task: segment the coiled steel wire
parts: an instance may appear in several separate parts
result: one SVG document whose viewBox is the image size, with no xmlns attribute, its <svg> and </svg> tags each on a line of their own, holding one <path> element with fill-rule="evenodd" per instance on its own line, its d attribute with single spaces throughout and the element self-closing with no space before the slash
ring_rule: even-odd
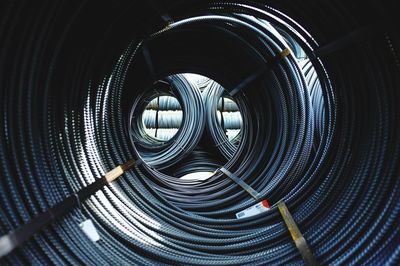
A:
<svg viewBox="0 0 400 266">
<path fill-rule="evenodd" d="M 1 4 L 0 29 L 0 126 L 0 233 L 5 234 L 93 181 L 115 166 L 135 156 L 129 134 L 130 107 L 143 88 L 150 88 L 158 79 L 178 73 L 197 73 L 211 78 L 230 91 L 251 75 L 267 65 L 265 73 L 239 91 L 233 98 L 241 109 L 243 124 L 240 144 L 233 156 L 224 166 L 254 188 L 271 203 L 271 209 L 264 214 L 237 220 L 233 214 L 254 204 L 254 200 L 220 172 L 202 183 L 173 179 L 166 182 L 145 162 L 83 203 L 81 209 L 75 210 L 5 257 L 0 258 L 0 264 L 147 265 L 163 264 L 202 265 L 299 265 L 303 262 L 275 206 L 277 200 L 284 200 L 321 265 L 398 265 L 400 257 L 400 181 L 399 177 L 400 129 L 399 89 L 400 85 L 399 36 L 392 26 L 396 8 L 390 1 L 288 1 L 220 2 L 186 1 L 163 1 L 165 10 L 175 21 L 156 34 L 166 24 L 148 2 L 83 2 L 43 1 L 41 5 L 27 1 L 11 1 Z M 319 81 L 324 102 L 322 120 L 316 119 L 304 76 L 293 55 L 275 61 L 286 45 L 258 20 L 265 20 L 297 41 L 311 60 Z M 362 27 L 371 27 L 371 36 L 348 42 L 329 53 L 317 53 L 320 49 L 356 32 Z M 91 242 L 79 227 L 79 222 L 87 218 L 92 219 L 101 237 L 97 243 Z M 154 68 L 150 71 L 142 52 L 144 39 Z M 314 123 L 324 123 L 318 144 L 314 147 L 316 132 Z"/>
<path fill-rule="evenodd" d="M 164 169 L 173 165 L 191 153 L 196 146 L 202 136 L 205 124 L 204 108 L 201 97 L 200 90 L 182 75 L 174 75 L 167 78 L 175 95 L 180 102 L 182 107 L 182 112 L 176 112 L 175 116 L 164 115 L 165 113 L 156 112 L 154 118 L 154 125 L 147 123 L 156 128 L 171 127 L 179 129 L 175 135 L 167 141 L 158 140 L 150 136 L 145 132 L 143 120 L 147 118 L 144 109 L 147 105 L 146 99 L 150 99 L 154 97 L 154 93 L 160 92 L 151 90 L 142 96 L 136 97 L 131 110 L 129 130 L 132 144 L 136 151 L 138 156 L 140 157 L 150 165 L 158 169 Z M 164 121 L 169 119 L 173 121 Z M 181 120 L 177 119 L 182 116 Z M 145 120 L 145 123 L 150 122 Z"/>
</svg>

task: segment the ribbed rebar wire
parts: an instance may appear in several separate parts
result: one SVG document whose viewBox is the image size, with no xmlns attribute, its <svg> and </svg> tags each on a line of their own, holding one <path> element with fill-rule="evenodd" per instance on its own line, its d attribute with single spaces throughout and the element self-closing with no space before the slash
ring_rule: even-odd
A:
<svg viewBox="0 0 400 266">
<path fill-rule="evenodd" d="M 175 128 L 179 128 L 175 135 L 166 142 L 161 140 L 156 136 L 153 138 L 146 133 L 145 125 L 147 116 L 144 111 L 147 104 L 147 100 L 159 95 L 159 92 L 150 90 L 150 92 L 137 96 L 131 109 L 129 120 L 129 134 L 132 145 L 136 151 L 136 155 L 144 159 L 149 165 L 158 169 L 164 169 L 173 165 L 190 154 L 194 149 L 201 138 L 205 125 L 205 112 L 201 97 L 200 91 L 195 84 L 193 84 L 187 79 L 182 74 L 167 77 L 165 82 L 169 83 L 182 108 L 181 112 L 170 111 L 169 113 L 158 111 L 154 114 L 154 126 L 150 123 L 156 130 L 168 125 Z"/>
<path fill-rule="evenodd" d="M 152 55 L 159 75 L 187 72 L 198 72 L 219 82 L 226 88 L 232 88 L 282 49 L 276 40 L 250 18 L 235 15 L 243 13 L 269 20 L 274 25 L 286 30 L 302 47 L 307 54 L 363 27 L 376 23 L 384 24 L 373 38 L 353 42 L 313 62 L 321 86 L 324 102 L 324 125 L 319 146 L 313 150 L 313 113 L 304 80 L 294 82 L 302 76 L 293 56 L 286 57 L 264 78 L 255 82 L 255 89 L 243 91 L 251 120 L 244 118 L 244 129 L 238 150 L 225 167 L 239 176 L 274 204 L 280 199 L 284 199 L 320 265 L 398 265 L 400 256 L 399 117 L 400 70 L 398 33 L 391 28 L 390 13 L 395 9 L 374 1 L 269 1 L 271 8 L 252 2 L 257 9 L 226 2 L 207 5 L 208 1 L 172 2 L 167 10 L 175 21 L 199 15 L 212 14 L 217 16 L 179 22 L 153 38 Z M 143 60 L 131 56 L 142 39 L 162 25 L 158 14 L 144 3 L 127 1 L 103 4 L 99 1 L 79 4 L 52 1 L 41 4 L 21 1 L 1 3 L 0 30 L 0 99 L 1 103 L 0 130 L 0 232 L 4 234 L 91 182 L 133 155 L 128 133 L 128 118 L 131 101 L 139 92 L 133 88 L 153 82 Z M 190 190 L 182 183 L 164 185 L 175 193 L 177 201 L 166 200 L 159 182 L 144 164 L 95 195 L 77 210 L 42 232 L 9 255 L 1 259 L 1 264 L 68 264 L 107 265 L 126 264 L 153 265 L 157 263 L 195 265 L 280 264 L 302 264 L 301 259 L 275 207 L 262 215 L 236 221 L 234 213 L 255 203 L 225 177 L 217 175 L 201 185 L 198 195 L 194 187 Z M 78 226 L 84 215 L 92 219 L 102 238 L 93 244 Z M 200 57 L 176 57 L 178 51 L 183 55 L 196 51 Z M 306 34 L 301 27 L 280 12 L 284 12 L 302 25 L 312 36 Z M 272 134 L 253 137 L 256 130 Z M 255 93 L 261 94 L 260 99 L 253 103 Z M 250 51 L 243 48 L 248 46 L 258 48 Z M 197 40 L 185 38 L 199 36 Z"/>
</svg>

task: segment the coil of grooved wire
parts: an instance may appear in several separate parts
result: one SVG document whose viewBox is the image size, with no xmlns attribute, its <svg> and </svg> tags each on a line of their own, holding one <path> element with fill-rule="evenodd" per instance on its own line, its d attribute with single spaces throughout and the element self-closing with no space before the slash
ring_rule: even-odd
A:
<svg viewBox="0 0 400 266">
<path fill-rule="evenodd" d="M 154 99 L 149 103 L 148 108 L 152 110 L 181 110 L 181 107 L 179 102 L 175 97 L 169 96 L 161 96 Z"/>
<path fill-rule="evenodd" d="M 400 182 L 399 173 L 400 91 L 399 34 L 392 26 L 396 9 L 390 1 L 285 1 L 219 2 L 187 1 L 159 1 L 165 9 L 154 8 L 149 1 L 87 2 L 80 3 L 49 1 L 40 5 L 27 1 L 11 1 L 1 4 L 0 29 L 0 110 L 0 233 L 5 234 L 30 220 L 36 215 L 102 176 L 107 171 L 137 154 L 131 143 L 129 121 L 132 102 L 144 92 L 132 88 L 150 89 L 155 81 L 177 73 L 197 73 L 211 78 L 231 92 L 262 67 L 265 71 L 233 96 L 241 110 L 243 121 L 240 144 L 224 167 L 238 176 L 270 202 L 272 209 L 260 215 L 236 220 L 235 213 L 253 205 L 255 201 L 227 177 L 218 173 L 201 183 L 164 177 L 146 161 L 94 195 L 77 209 L 42 231 L 8 255 L 0 258 L 0 264 L 22 265 L 29 264 L 146 265 L 165 264 L 178 265 L 271 265 L 304 264 L 274 204 L 280 200 L 285 201 L 320 265 L 398 265 L 400 256 Z M 306 80 L 293 54 L 276 60 L 287 45 L 259 21 L 266 20 L 280 32 L 284 31 L 299 44 L 312 63 L 319 80 L 323 99 L 322 116 L 315 115 L 313 97 L 309 95 Z M 81 230 L 79 222 L 90 217 L 101 236 L 95 244 Z M 166 13 L 176 22 L 165 23 Z M 314 146 L 317 134 L 321 140 Z"/>
<path fill-rule="evenodd" d="M 324 100 L 322 92 L 320 83 L 318 79 L 317 73 L 316 73 L 310 60 L 301 60 L 299 63 L 301 67 L 307 83 L 310 96 L 314 112 L 315 125 L 316 129 L 316 141 L 319 140 L 323 131 L 324 124 Z"/>
<path fill-rule="evenodd" d="M 153 93 L 159 92 L 150 90 L 150 95 L 144 95 L 135 99 L 130 116 L 131 125 L 129 129 L 132 144 L 137 153 L 137 155 L 144 159 L 148 164 L 159 169 L 163 169 L 176 163 L 192 152 L 201 138 L 205 123 L 204 108 L 201 97 L 200 91 L 196 88 L 191 88 L 196 85 L 193 85 L 182 75 L 173 75 L 167 78 L 174 92 L 174 95 L 181 101 L 182 111 L 177 112 L 171 111 L 159 112 L 161 111 L 150 112 L 154 116 L 148 116 L 148 112 L 143 112 L 146 105 L 146 99 L 153 98 Z M 146 125 L 157 128 L 179 128 L 175 135 L 167 142 L 153 138 L 146 133 L 143 124 L 143 119 Z"/>
<path fill-rule="evenodd" d="M 240 112 L 223 112 L 217 111 L 217 119 L 220 124 L 222 123 L 224 124 L 224 129 L 240 129 L 242 125 L 242 122 Z"/>
<path fill-rule="evenodd" d="M 158 118 L 156 112 L 158 111 L 154 110 L 148 110 L 144 112 L 143 117 L 143 121 L 146 127 L 155 128 L 157 124 L 157 128 L 162 128 L 166 129 L 171 128 L 179 128 L 182 122 L 182 117 L 183 115 L 181 111 L 170 111 L 172 110 L 164 111 L 159 111 L 158 114 Z M 157 123 L 156 119 L 158 119 Z"/>
<path fill-rule="evenodd" d="M 226 112 L 224 117 L 218 109 L 218 104 L 220 100 L 224 93 L 224 89 L 221 85 L 216 82 L 211 82 L 204 90 L 202 94 L 203 100 L 205 104 L 206 114 L 206 127 L 207 133 L 213 141 L 213 145 L 215 145 L 222 155 L 227 159 L 232 158 L 237 148 L 234 142 L 230 141 L 229 140 L 224 129 L 239 128 L 239 130 L 242 126 L 238 119 L 234 121 L 239 123 L 235 125 L 226 119 Z M 242 105 L 242 101 L 238 100 L 240 105 Z M 243 110 L 246 107 L 242 107 Z"/>
</svg>

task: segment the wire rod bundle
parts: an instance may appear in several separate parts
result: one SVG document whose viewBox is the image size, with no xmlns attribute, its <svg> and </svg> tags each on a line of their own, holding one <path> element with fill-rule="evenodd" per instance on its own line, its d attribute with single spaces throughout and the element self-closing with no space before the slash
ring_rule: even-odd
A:
<svg viewBox="0 0 400 266">
<path fill-rule="evenodd" d="M 131 140 L 137 142 L 136 146 L 140 149 L 141 148 L 151 150 L 151 149 L 158 150 L 165 144 L 161 139 L 157 138 L 151 134 L 148 134 L 148 127 L 157 129 L 160 126 L 158 125 L 159 119 L 159 112 L 156 110 L 150 110 L 146 112 L 146 108 L 148 107 L 148 104 L 155 96 L 172 94 L 171 87 L 168 82 L 163 81 L 154 83 L 156 87 L 152 90 L 145 91 L 138 97 L 134 100 L 130 113 L 131 117 L 129 127 Z"/>
<path fill-rule="evenodd" d="M 240 112 L 223 112 L 217 111 L 217 119 L 220 124 L 223 123 L 224 127 L 224 129 L 240 129 L 242 125 L 242 121 L 241 117 Z"/>
<path fill-rule="evenodd" d="M 177 112 L 173 112 L 174 114 L 163 112 L 156 112 L 152 118 L 146 116 L 143 106 L 147 106 L 145 99 L 153 98 L 153 93 L 159 93 L 156 91 L 150 91 L 151 96 L 145 95 L 137 97 L 131 110 L 131 115 L 130 119 L 131 123 L 130 130 L 131 142 L 137 152 L 137 156 L 141 157 L 150 165 L 158 169 L 163 169 L 173 165 L 188 155 L 196 146 L 202 136 L 205 123 L 204 108 L 202 101 L 200 92 L 195 85 L 190 83 L 183 75 L 174 75 L 166 78 L 172 87 L 174 94 L 180 102 L 180 106 L 182 106 L 182 111 Z M 143 120 L 147 124 L 155 128 L 179 128 L 175 135 L 168 141 L 158 140 L 148 135 L 144 130 Z"/>
<path fill-rule="evenodd" d="M 310 95 L 314 112 L 316 140 L 317 144 L 324 130 L 324 100 L 322 91 L 320 83 L 318 79 L 317 73 L 316 73 L 310 60 L 304 60 L 300 61 L 300 65 L 304 74 L 308 86 L 308 90 Z"/>
<path fill-rule="evenodd" d="M 299 183 L 304 177 L 304 170 L 311 155 L 311 144 L 313 140 L 313 118 L 309 98 L 301 72 L 294 58 L 283 58 L 282 64 L 272 65 L 258 81 L 252 84 L 253 88 L 245 87 L 243 92 L 248 100 L 246 108 L 242 108 L 241 99 L 235 98 L 240 110 L 248 110 L 248 112 L 242 112 L 244 119 L 242 139 L 236 154 L 224 167 L 240 177 L 263 195 L 274 199 L 274 193 L 288 191 Z M 214 217 L 223 217 L 251 203 L 251 199 L 245 199 L 246 193 L 226 179 L 222 179 L 220 174 L 202 184 L 208 192 L 206 196 L 196 197 L 197 193 L 203 195 L 205 190 L 188 188 L 185 192 L 191 195 L 190 202 L 180 203 L 179 198 L 180 191 L 175 192 L 176 205 L 191 211 L 200 211 L 204 216 L 203 209 L 207 206 L 207 215 Z M 209 20 L 221 26 L 224 22 L 237 23 L 237 27 L 228 28 L 238 34 L 246 34 L 252 29 L 255 35 L 260 34 L 259 38 L 265 38 L 265 41 L 270 42 L 268 46 L 254 38 L 253 49 L 258 49 L 259 53 L 252 56 L 259 56 L 262 52 L 264 57 L 257 57 L 253 60 L 265 60 L 263 65 L 273 64 L 276 57 L 286 47 L 271 32 L 256 21 L 245 17 L 241 20 L 219 16 L 204 16 L 177 23 L 178 28 L 193 24 L 206 24 Z M 220 196 L 220 190 L 232 196 L 217 200 Z M 299 145 L 294 139 L 303 143 L 303 145 Z M 247 30 L 240 30 L 242 26 Z M 246 46 L 251 44 L 247 40 Z M 221 133 L 226 140 L 225 133 Z M 208 203 L 203 202 L 206 197 Z M 214 98 L 219 99 L 221 94 Z M 236 207 L 229 208 L 230 204 Z M 255 128 L 252 123 L 259 126 Z M 253 23 L 261 28 L 256 28 Z M 220 208 L 226 208 L 222 212 Z"/>
<path fill-rule="evenodd" d="M 239 123 L 234 126 L 231 120 L 226 119 L 225 114 L 223 119 L 221 119 L 221 113 L 218 109 L 218 104 L 220 100 L 224 93 L 224 89 L 221 85 L 214 81 L 206 87 L 202 93 L 203 100 L 205 104 L 206 114 L 206 126 L 207 132 L 211 139 L 213 143 L 224 157 L 228 159 L 232 158 L 238 147 L 233 142 L 229 140 L 225 132 L 225 129 L 237 128 L 241 129 L 241 124 L 238 119 L 234 121 Z"/>
<path fill-rule="evenodd" d="M 157 116 L 157 111 L 153 110 L 145 110 L 143 114 L 143 122 L 146 127 L 155 128 L 157 124 L 157 128 L 179 128 L 182 122 L 182 119 L 183 115 L 182 111 L 159 111 Z"/>
<path fill-rule="evenodd" d="M 38 233 L 30 240 L 0 260 L 0 264 L 147 265 L 164 264 L 177 265 L 299 265 L 303 262 L 276 207 L 276 202 L 284 200 L 320 265 L 398 265 L 400 258 L 400 186 L 399 171 L 400 93 L 399 35 L 391 26 L 395 8 L 376 1 L 269 1 L 267 6 L 262 2 L 218 2 L 185 0 L 160 2 L 164 8 L 156 8 L 146 1 L 139 5 L 131 1 L 79 3 L 52 1 L 41 4 L 13 0 L 2 6 L 0 20 L 0 110 L 0 233 L 5 234 L 98 179 L 115 166 L 137 155 L 131 142 L 131 110 L 133 102 L 156 81 L 177 73 L 197 73 L 212 78 L 232 93 L 243 117 L 242 139 L 235 154 L 223 167 L 237 176 L 270 201 L 271 209 L 259 215 L 237 220 L 234 214 L 254 204 L 255 200 L 220 172 L 203 182 L 182 180 L 158 173 L 148 163 L 143 163 L 81 204 L 80 208 Z M 279 32 L 284 31 L 299 43 L 315 69 L 323 97 L 323 120 L 316 119 L 305 78 L 294 56 L 280 56 L 287 45 L 259 20 L 269 21 Z M 79 223 L 88 218 L 92 219 L 101 239 L 94 244 L 81 230 Z M 318 144 L 314 148 L 317 124 L 324 122 Z"/>
<path fill-rule="evenodd" d="M 211 79 L 207 77 L 201 75 L 190 73 L 186 73 L 184 74 L 185 78 L 186 78 L 196 85 L 200 91 L 203 91 L 211 81 Z"/>
<path fill-rule="evenodd" d="M 161 96 L 152 100 L 147 106 L 142 116 L 143 122 L 147 132 L 154 137 L 155 134 L 159 133 L 157 138 L 164 140 L 170 140 L 177 131 L 182 121 L 182 113 L 180 105 L 176 98 L 169 96 Z M 240 139 L 238 133 L 240 130 L 242 122 L 241 116 L 238 108 L 235 102 L 228 98 L 221 98 L 218 102 L 217 120 L 219 124 L 223 124 L 227 136 L 230 131 L 229 139 L 234 139 L 237 143 Z"/>
<path fill-rule="evenodd" d="M 154 99 L 147 105 L 147 109 L 156 110 L 181 110 L 181 107 L 179 102 L 175 97 L 167 96 L 161 96 Z"/>
</svg>

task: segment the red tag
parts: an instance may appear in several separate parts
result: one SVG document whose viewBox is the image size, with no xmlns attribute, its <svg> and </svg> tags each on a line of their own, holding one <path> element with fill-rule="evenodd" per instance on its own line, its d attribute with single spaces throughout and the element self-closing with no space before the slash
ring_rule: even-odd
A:
<svg viewBox="0 0 400 266">
<path fill-rule="evenodd" d="M 269 208 L 270 208 L 270 206 L 267 200 L 263 200 L 262 203 L 264 207 Z"/>
</svg>

